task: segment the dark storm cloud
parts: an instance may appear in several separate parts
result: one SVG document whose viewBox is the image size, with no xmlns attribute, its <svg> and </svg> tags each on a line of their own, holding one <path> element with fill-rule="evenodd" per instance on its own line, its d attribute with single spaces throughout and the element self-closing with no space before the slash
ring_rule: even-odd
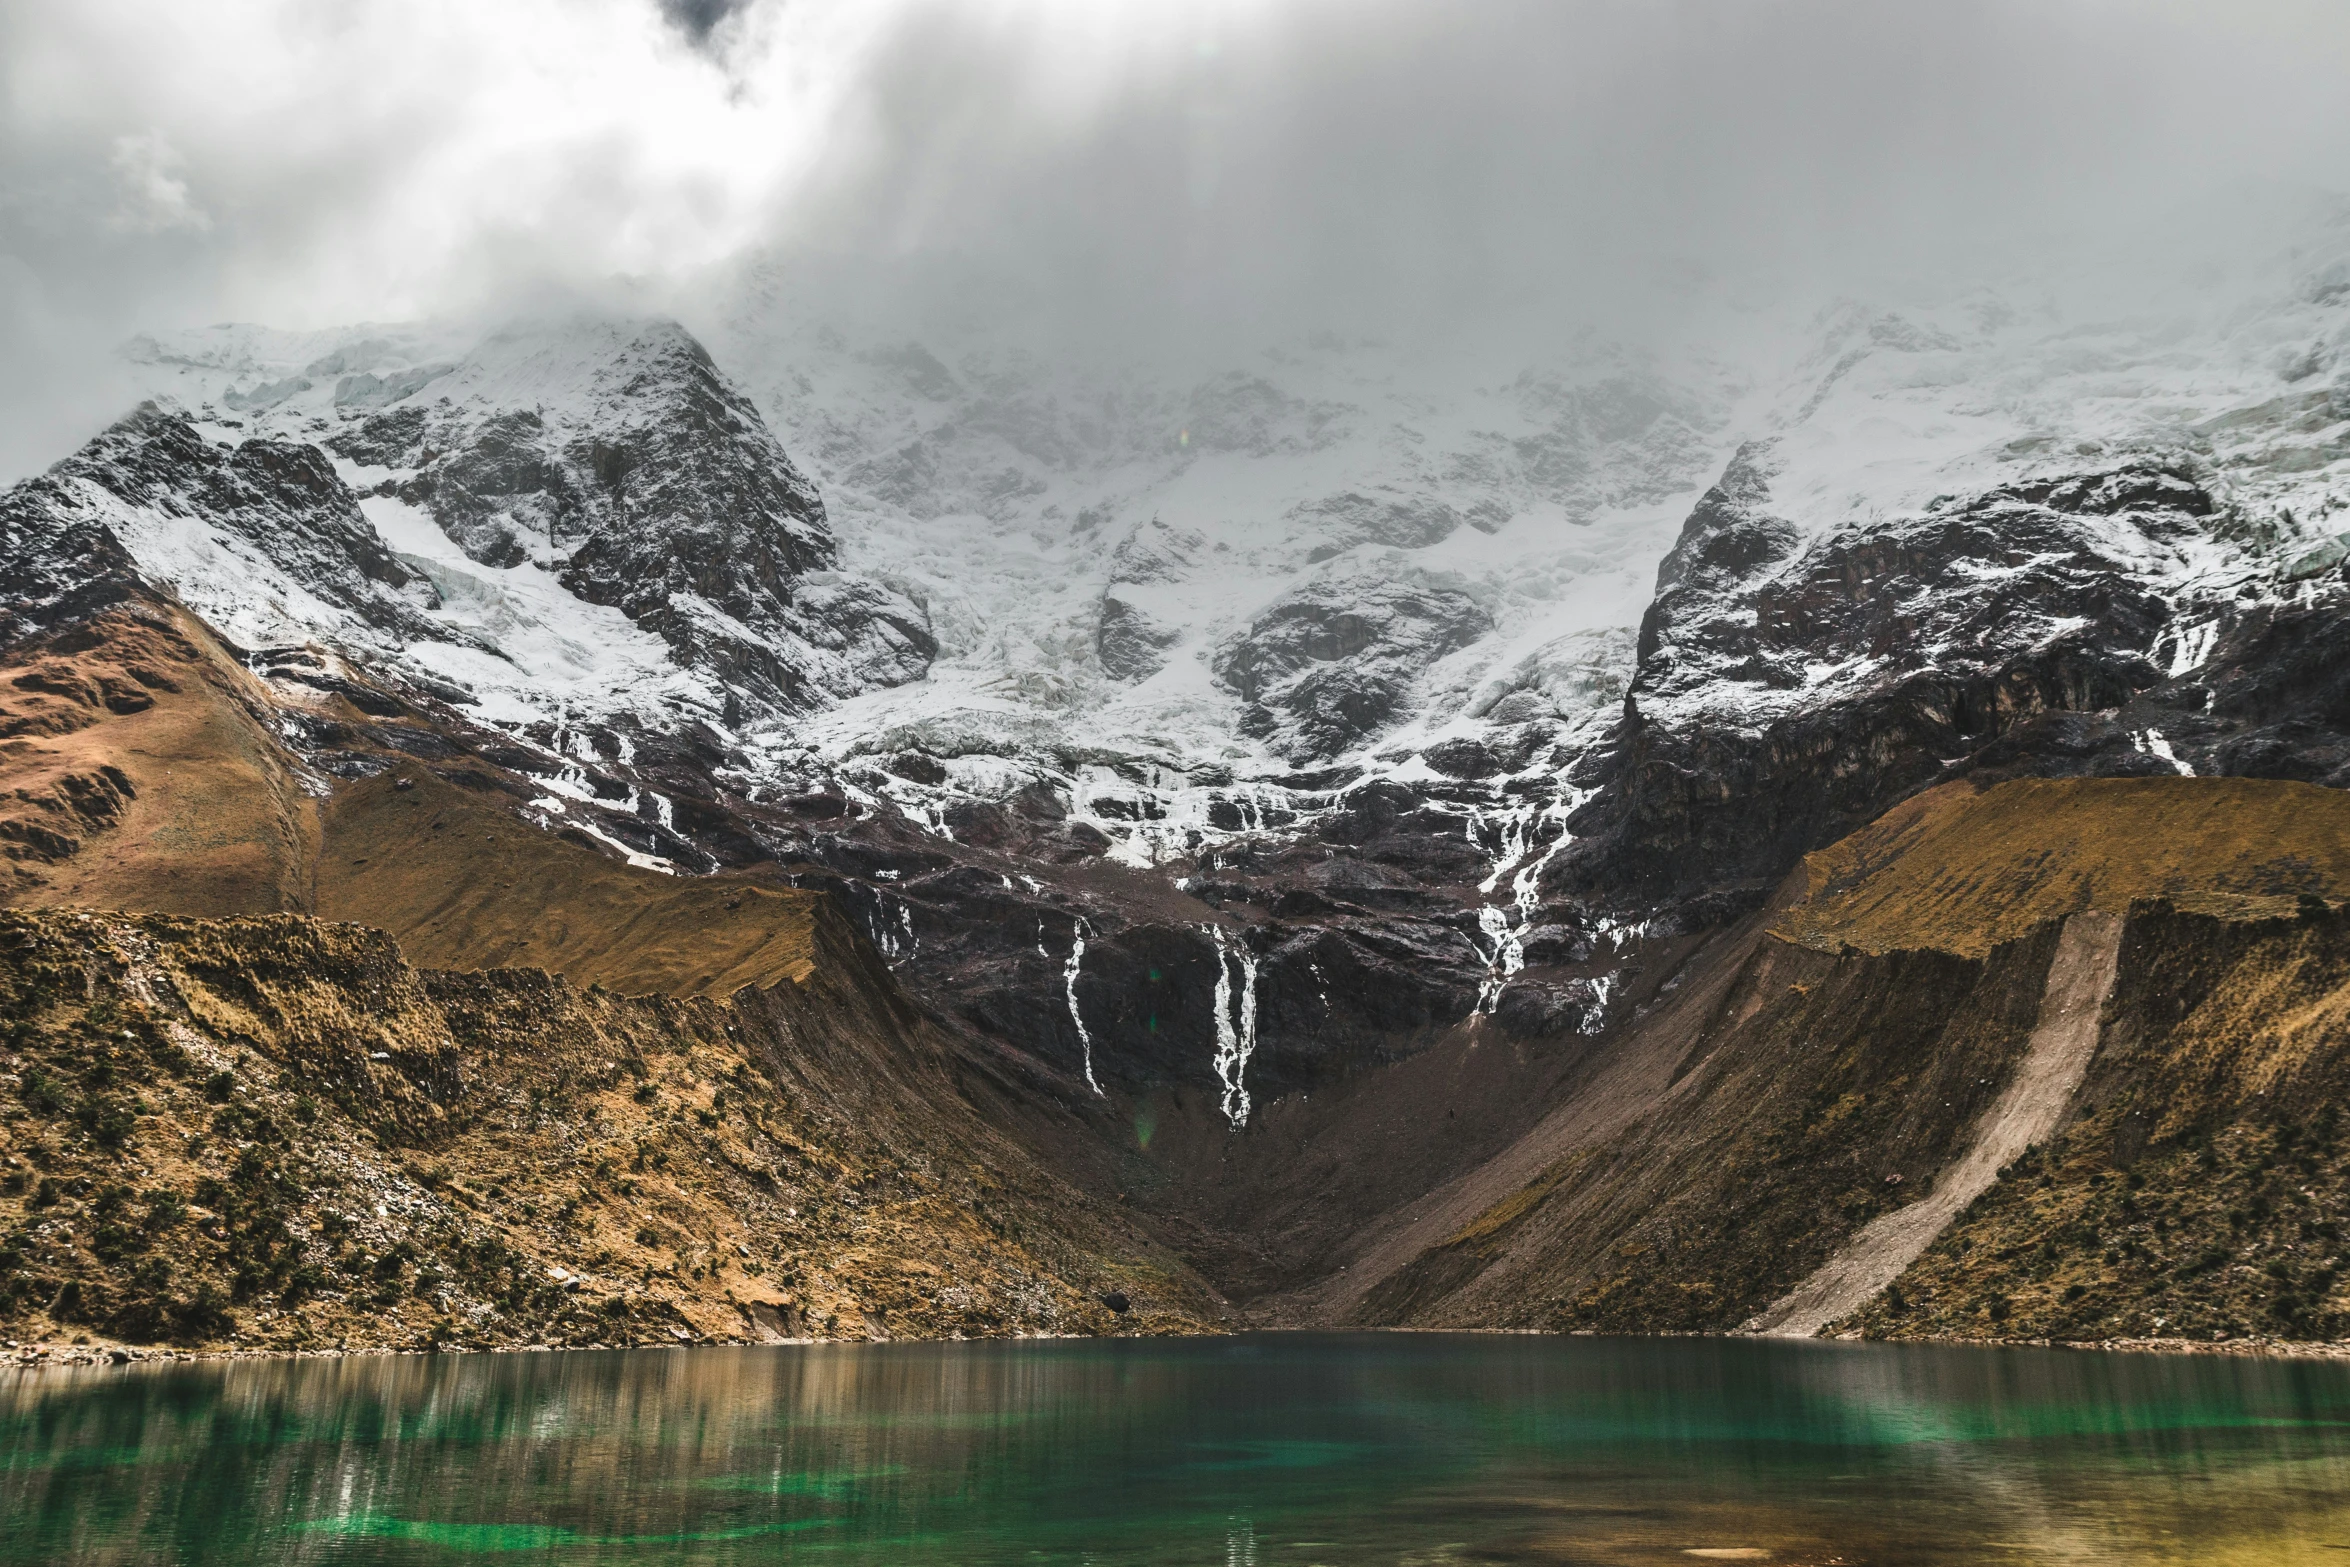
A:
<svg viewBox="0 0 2350 1567">
<path fill-rule="evenodd" d="M 1224 353 L 1317 327 L 1537 342 L 1591 323 L 1622 333 L 1668 329 L 1689 310 L 1987 274 L 2129 226 L 2181 235 L 2210 195 L 2262 182 L 2350 186 L 2350 9 L 2333 0 L 1960 0 L 1925 6 L 1826 0 L 792 0 L 223 0 L 160 8 L 142 0 L 0 1 L 0 474 L 54 457 L 120 397 L 106 349 L 134 331 L 236 317 L 302 325 L 486 308 L 584 291 L 690 310 L 730 256 L 772 254 L 805 289 L 892 321 L 990 320 L 1049 350 Z"/>
<path fill-rule="evenodd" d="M 660 11 L 669 22 L 697 44 L 707 44 L 721 23 L 747 7 L 747 0 L 658 0 Z"/>
<path fill-rule="evenodd" d="M 795 242 L 936 268 L 949 256 L 1059 322 L 1084 329 L 1261 335 L 1301 321 L 1395 330 L 1542 332 L 1548 325 L 1666 311 L 1695 284 L 1830 292 L 1894 277 L 1991 271 L 2021 252 L 2154 215 L 2213 187 L 2258 178 L 2344 184 L 2345 102 L 2327 78 L 2350 62 L 2343 16 L 2310 7 L 2235 14 L 2120 5 L 1568 4 L 1485 0 L 1476 6 L 1305 2 L 1198 14 L 1144 56 L 1055 69 L 1055 30 L 939 6 L 872 64 L 864 140 L 843 147 L 830 184 L 802 203 Z"/>
</svg>

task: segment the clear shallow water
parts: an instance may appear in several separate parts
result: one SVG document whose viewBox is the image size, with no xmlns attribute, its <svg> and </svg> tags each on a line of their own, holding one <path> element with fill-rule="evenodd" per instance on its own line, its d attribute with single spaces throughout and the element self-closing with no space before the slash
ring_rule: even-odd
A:
<svg viewBox="0 0 2350 1567">
<path fill-rule="evenodd" d="M 0 1561 L 55 1563 L 776 1562 L 930 1564 L 1678 1563 L 2350 1563 L 2350 1365 L 2251 1359 L 1752 1342 L 1367 1335 L 382 1358 L 0 1373 Z"/>
</svg>

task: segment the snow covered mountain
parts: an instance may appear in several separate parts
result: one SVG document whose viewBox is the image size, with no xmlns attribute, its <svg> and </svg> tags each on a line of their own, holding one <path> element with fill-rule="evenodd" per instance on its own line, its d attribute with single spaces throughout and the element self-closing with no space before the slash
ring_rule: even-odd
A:
<svg viewBox="0 0 2350 1567">
<path fill-rule="evenodd" d="M 401 694 L 437 738 L 520 778 L 534 818 L 678 872 L 767 863 L 840 896 L 917 992 L 1084 1103 L 1112 1094 L 1187 1093 L 1226 1123 L 1484 1016 L 1519 1038 L 1588 1034 L 1643 1006 L 1644 953 L 1752 909 L 1796 860 L 1921 788 L 1960 777 L 2208 771 L 2350 783 L 2350 219 L 2329 208 L 2228 270 L 2126 303 L 2034 285 L 1893 310 L 1848 305 L 1670 353 L 1590 341 L 1530 364 L 1315 337 L 1204 377 L 1045 362 L 985 336 L 924 344 L 800 315 L 782 274 L 747 272 L 698 340 L 673 322 L 589 319 L 293 333 L 224 326 L 130 345 L 158 400 L 5 502 L 15 538 L 111 539 L 289 690 L 350 669 Z M 359 766 L 322 730 L 303 740 L 321 777 Z"/>
<path fill-rule="evenodd" d="M 393 657 L 455 699 L 503 718 L 643 712 L 664 728 L 689 714 L 740 724 L 747 712 L 803 712 L 874 686 L 920 678 L 935 647 L 920 608 L 871 580 L 842 573 L 820 499 L 697 342 L 673 324 L 578 321 L 504 330 L 464 347 L 431 330 L 299 335 L 230 328 L 130 346 L 165 396 L 198 412 L 179 426 L 251 452 L 257 440 L 295 444 L 332 458 L 331 504 L 363 511 L 370 549 L 399 556 L 420 584 L 428 617 L 388 644 L 296 602 L 317 572 L 273 558 L 262 595 L 193 509 L 194 527 L 159 524 L 154 550 L 181 549 L 163 574 L 230 634 L 265 642 L 327 634 Z"/>
</svg>

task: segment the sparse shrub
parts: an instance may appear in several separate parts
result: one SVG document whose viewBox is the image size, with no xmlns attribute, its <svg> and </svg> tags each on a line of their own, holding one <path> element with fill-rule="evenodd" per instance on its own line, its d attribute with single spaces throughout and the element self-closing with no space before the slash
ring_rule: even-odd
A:
<svg viewBox="0 0 2350 1567">
<path fill-rule="evenodd" d="M 119 1098 L 93 1095 L 84 1099 L 75 1111 L 75 1120 L 89 1136 L 103 1148 L 118 1149 L 128 1140 L 136 1125 L 136 1115 L 130 1106 Z"/>
<path fill-rule="evenodd" d="M 170 1315 L 177 1335 L 186 1339 L 199 1339 L 216 1336 L 226 1330 L 230 1324 L 226 1298 L 215 1285 L 207 1283 L 190 1299 L 171 1308 Z"/>
<path fill-rule="evenodd" d="M 313 1263 L 303 1263 L 290 1273 L 279 1294 L 280 1304 L 290 1309 L 313 1297 L 326 1286 L 327 1276 L 323 1268 Z"/>
<path fill-rule="evenodd" d="M 151 1234 L 160 1234 L 184 1221 L 187 1216 L 187 1205 L 177 1192 L 160 1188 L 144 1193 L 147 1210 L 142 1223 Z"/>
<path fill-rule="evenodd" d="M 20 1083 L 19 1094 L 25 1105 L 35 1113 L 47 1117 L 53 1117 L 63 1112 L 67 1104 L 63 1083 L 42 1068 L 33 1067 L 24 1074 Z"/>
</svg>

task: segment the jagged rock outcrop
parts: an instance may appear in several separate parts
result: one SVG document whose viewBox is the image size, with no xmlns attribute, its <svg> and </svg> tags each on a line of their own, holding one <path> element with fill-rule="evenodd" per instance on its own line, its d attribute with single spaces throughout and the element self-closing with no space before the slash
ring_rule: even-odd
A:
<svg viewBox="0 0 2350 1567">
<path fill-rule="evenodd" d="M 2178 564 L 2212 548 L 2225 522 L 2215 498 L 2186 471 L 2154 464 L 2011 483 L 1900 519 L 1858 521 L 1812 540 L 1771 511 L 1767 450 L 1748 448 L 1701 503 L 1659 574 L 1659 594 L 1644 618 L 1620 733 L 1589 769 L 1600 789 L 1575 826 L 1593 845 L 1577 850 L 1571 874 L 1587 885 L 1639 888 L 1650 898 L 1740 882 L 1765 887 L 1798 855 L 1866 822 L 1908 792 L 1966 772 L 2125 775 L 2172 774 L 2199 758 L 2234 771 L 2202 749 L 2221 727 L 2207 719 L 2148 718 L 2147 709 L 2203 706 L 2173 689 L 2183 611 Z M 2313 692 L 2309 719 L 2326 704 Z"/>
<path fill-rule="evenodd" d="M 1432 662 L 1469 644 L 1492 626 L 1489 612 L 1464 588 L 1406 578 L 1392 582 L 1360 577 L 1321 581 L 1286 594 L 1256 617 L 1245 633 L 1216 653 L 1213 671 L 1244 703 L 1242 731 L 1265 738 L 1295 763 L 1329 759 L 1384 728 L 1398 718 L 1408 694 Z"/>
<path fill-rule="evenodd" d="M 580 322 L 493 334 L 458 365 L 368 417 L 330 442 L 341 456 L 400 475 L 380 481 L 383 492 L 424 508 L 473 559 L 496 567 L 538 561 L 584 602 L 615 607 L 666 642 L 682 664 L 707 669 L 731 692 L 785 710 L 921 677 L 937 647 L 921 607 L 880 583 L 843 573 L 821 501 L 745 397 L 720 374 L 701 345 L 673 322 L 620 325 Z"/>
</svg>

